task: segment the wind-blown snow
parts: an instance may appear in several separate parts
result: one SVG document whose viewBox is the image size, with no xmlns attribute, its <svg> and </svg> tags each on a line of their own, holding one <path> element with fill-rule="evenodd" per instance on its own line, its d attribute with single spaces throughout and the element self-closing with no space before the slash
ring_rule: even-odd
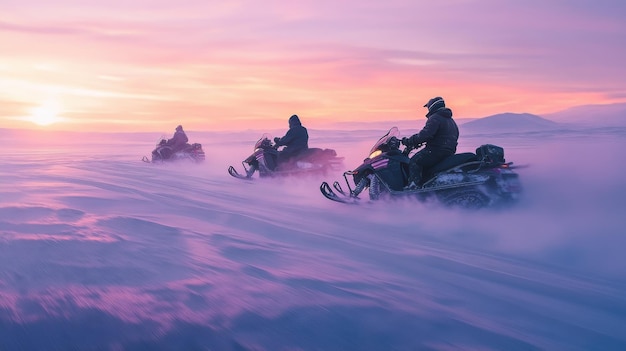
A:
<svg viewBox="0 0 626 351">
<path fill-rule="evenodd" d="M 204 164 L 151 165 L 139 161 L 151 151 L 158 136 L 144 134 L 112 136 L 73 134 L 60 140 L 17 141 L 4 147 L 0 170 L 0 350 L 97 349 L 272 350 L 626 350 L 626 266 L 624 262 L 626 195 L 622 149 L 626 147 L 625 129 L 599 129 L 593 134 L 528 133 L 511 137 L 462 135 L 459 152 L 472 151 L 483 142 L 504 146 L 507 161 L 530 166 L 519 170 L 525 191 L 521 202 L 510 209 L 477 211 L 450 210 L 434 204 L 403 201 L 348 206 L 328 201 L 318 192 L 321 180 L 340 180 L 340 173 L 322 178 L 240 181 L 226 174 L 228 164 L 241 169 L 241 162 L 250 152 L 258 133 L 188 133 L 192 142 L 201 142 L 208 156 Z M 346 169 L 356 167 L 383 131 L 329 132 L 313 131 L 310 146 L 334 148 L 346 159 Z"/>
</svg>

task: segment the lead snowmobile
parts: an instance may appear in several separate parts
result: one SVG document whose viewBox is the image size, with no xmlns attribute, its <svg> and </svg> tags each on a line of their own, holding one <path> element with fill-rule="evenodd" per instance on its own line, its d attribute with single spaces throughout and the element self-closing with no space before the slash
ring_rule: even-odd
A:
<svg viewBox="0 0 626 351">
<path fill-rule="evenodd" d="M 423 200 L 434 197 L 447 206 L 457 206 L 469 208 L 480 208 L 510 202 L 518 198 L 522 189 L 518 175 L 514 171 L 513 162 L 505 162 L 503 148 L 494 145 L 486 144 L 477 148 L 476 153 L 459 153 L 450 156 L 431 168 L 424 170 L 421 188 L 406 190 L 409 168 L 410 152 L 420 147 L 400 149 L 401 144 L 398 129 L 394 127 L 373 145 L 369 155 L 360 166 L 353 170 L 344 172 L 344 177 L 348 190 L 343 189 L 336 180 L 332 187 L 326 182 L 321 183 L 320 190 L 325 197 L 331 200 L 344 203 L 358 203 L 360 194 L 367 188 L 370 201 L 385 198 L 413 197 Z M 348 176 L 352 177 L 353 186 L 349 183 Z"/>
<path fill-rule="evenodd" d="M 334 149 L 309 148 L 303 151 L 298 155 L 286 161 L 278 162 L 278 147 L 273 143 L 270 135 L 266 133 L 255 143 L 253 153 L 242 162 L 245 172 L 241 175 L 232 165 L 228 169 L 228 173 L 235 178 L 244 179 L 251 179 L 254 173 L 258 171 L 260 177 L 288 176 L 289 175 L 325 175 L 332 171 L 339 171 L 343 166 L 343 157 L 338 157 Z"/>
<path fill-rule="evenodd" d="M 173 152 L 171 146 L 167 142 L 167 138 L 161 137 L 151 155 L 151 159 L 145 156 L 141 159 L 145 162 L 150 163 L 155 163 L 168 162 L 180 160 L 189 160 L 195 163 L 199 163 L 205 160 L 205 155 L 201 143 L 195 143 L 191 144 L 187 143 L 183 149 Z"/>
</svg>

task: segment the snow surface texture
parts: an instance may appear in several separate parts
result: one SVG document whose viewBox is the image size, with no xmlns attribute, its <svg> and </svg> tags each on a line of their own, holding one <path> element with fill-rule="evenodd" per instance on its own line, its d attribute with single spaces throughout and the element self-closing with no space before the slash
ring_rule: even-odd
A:
<svg viewBox="0 0 626 351">
<path fill-rule="evenodd" d="M 504 146 L 506 160 L 530 166 L 519 171 L 526 192 L 518 205 L 506 210 L 461 211 L 442 208 L 437 204 L 401 201 L 350 206 L 329 201 L 318 192 L 321 181 L 341 180 L 340 173 L 321 178 L 240 181 L 226 174 L 229 164 L 239 168 L 261 133 L 189 133 L 190 141 L 202 143 L 208 159 L 204 164 L 152 165 L 139 160 L 149 154 L 159 136 L 122 134 L 117 136 L 72 134 L 56 140 L 21 141 L 15 133 L 4 147 L 0 170 L 0 349 L 5 350 L 416 350 L 625 350 L 626 342 L 626 265 L 624 261 L 626 196 L 625 166 L 626 130 L 617 128 L 582 133 L 461 136 L 459 152 L 472 151 L 482 143 Z M 333 148 L 346 159 L 345 169 L 357 167 L 383 130 L 354 132 L 311 132 L 311 147 Z"/>
</svg>

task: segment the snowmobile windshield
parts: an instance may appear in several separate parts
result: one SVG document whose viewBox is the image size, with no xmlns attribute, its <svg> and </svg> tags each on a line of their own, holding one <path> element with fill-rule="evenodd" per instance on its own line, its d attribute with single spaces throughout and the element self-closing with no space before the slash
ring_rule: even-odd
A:
<svg viewBox="0 0 626 351">
<path fill-rule="evenodd" d="M 397 127 L 392 127 L 384 136 L 380 138 L 370 150 L 370 154 L 374 153 L 375 151 L 380 149 L 380 146 L 385 144 L 389 142 L 389 141 L 392 137 L 399 138 L 400 133 Z"/>
<path fill-rule="evenodd" d="M 157 147 L 158 146 L 162 144 L 160 143 L 164 143 L 167 142 L 168 138 L 167 136 L 163 134 L 163 135 L 160 136 L 156 142 Z"/>
<path fill-rule="evenodd" d="M 264 133 L 261 137 L 256 143 L 254 147 L 254 151 L 255 150 L 261 147 L 263 143 L 271 143 L 273 139 L 271 135 L 268 133 Z"/>
</svg>

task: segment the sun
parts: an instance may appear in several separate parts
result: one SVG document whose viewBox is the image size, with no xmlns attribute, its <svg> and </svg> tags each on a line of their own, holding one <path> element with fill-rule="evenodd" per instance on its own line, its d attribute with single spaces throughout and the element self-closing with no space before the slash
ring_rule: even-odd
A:
<svg viewBox="0 0 626 351">
<path fill-rule="evenodd" d="M 27 119 L 31 122 L 41 126 L 46 126 L 62 121 L 62 118 L 58 115 L 60 111 L 60 107 L 58 103 L 54 101 L 46 101 L 45 103 L 38 107 L 32 109 L 30 115 Z"/>
</svg>

